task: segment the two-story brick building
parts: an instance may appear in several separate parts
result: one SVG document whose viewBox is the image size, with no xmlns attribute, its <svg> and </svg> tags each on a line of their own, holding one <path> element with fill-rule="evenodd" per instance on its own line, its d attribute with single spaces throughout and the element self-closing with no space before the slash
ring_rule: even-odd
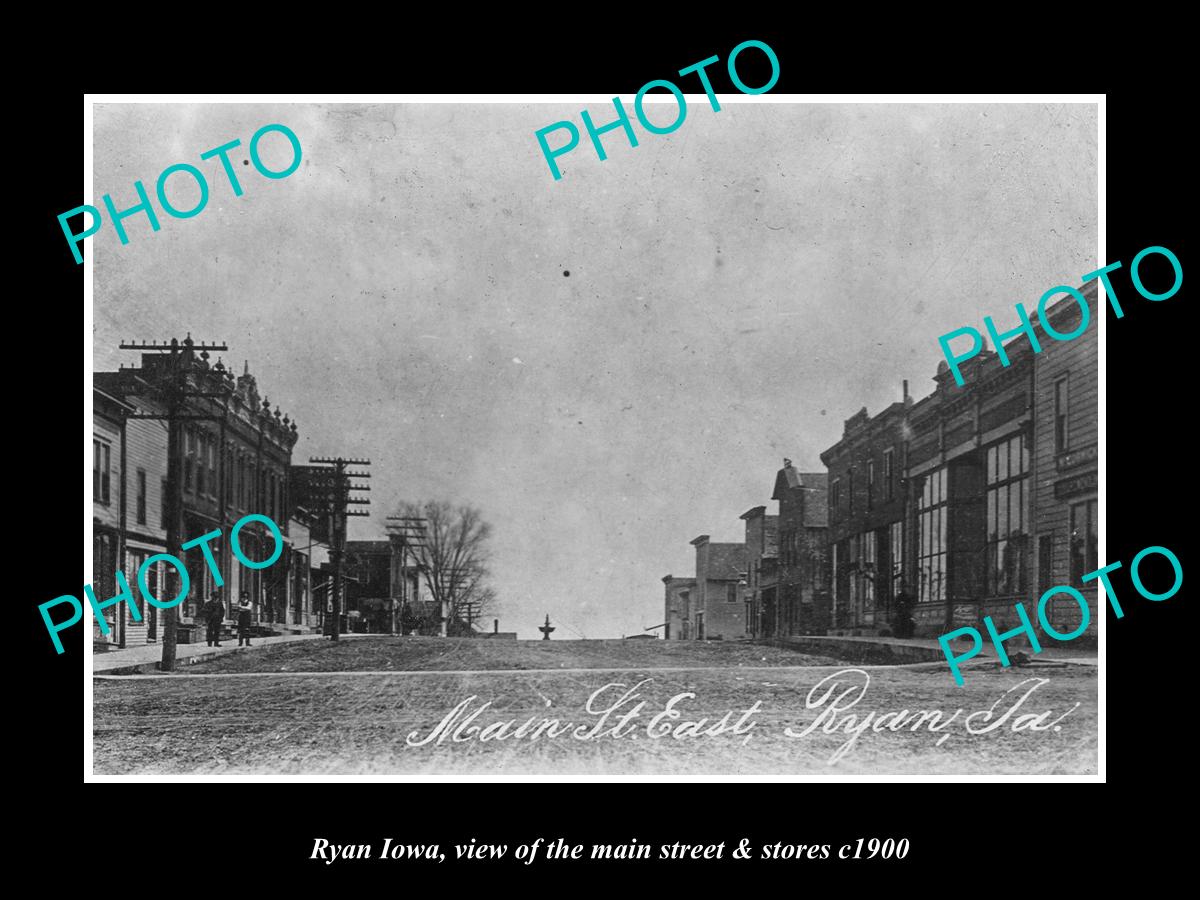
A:
<svg viewBox="0 0 1200 900">
<path fill-rule="evenodd" d="M 917 601 L 914 618 L 919 633 L 933 635 L 955 627 L 978 624 L 984 615 L 992 615 L 998 626 L 1012 627 L 1016 602 L 1025 598 L 1030 590 L 1032 486 L 1030 456 L 1032 447 L 1034 355 L 1026 342 L 1015 341 L 1004 349 L 1011 363 L 1004 367 L 997 352 L 985 350 L 963 367 L 964 386 L 957 386 L 945 360 L 938 364 L 935 392 L 910 407 L 908 419 L 910 438 L 907 451 L 908 507 L 907 521 L 913 535 L 910 578 Z"/>
<path fill-rule="evenodd" d="M 828 627 L 830 615 L 826 535 L 828 519 L 827 496 L 827 474 L 823 472 L 799 472 L 787 458 L 782 467 L 777 473 L 772 497 L 778 504 L 777 529 L 777 558 L 775 567 L 768 566 L 770 582 L 764 592 L 761 632 L 765 635 L 820 634 Z"/>
<path fill-rule="evenodd" d="M 378 540 L 348 541 L 346 547 L 347 588 L 344 613 L 347 630 L 380 633 L 412 633 L 435 635 L 443 633 L 442 614 L 433 598 L 423 577 L 423 565 L 416 550 L 409 546 L 402 549 L 396 538 Z M 451 629 L 468 633 L 468 623 L 457 623 Z"/>
<path fill-rule="evenodd" d="M 903 571 L 905 555 L 905 421 L 912 402 L 905 381 L 902 399 L 872 418 L 864 408 L 844 422 L 843 439 L 820 455 L 828 470 L 828 536 L 832 592 L 830 627 L 835 633 L 875 633 L 891 628 L 894 600 L 904 588 Z"/>
<path fill-rule="evenodd" d="M 1012 618 L 1014 604 L 1030 590 L 1032 485 L 1030 462 L 1033 428 L 1033 355 L 1028 345 L 1017 342 L 1005 348 L 1011 364 L 1003 366 L 997 353 L 986 349 L 963 366 L 964 386 L 957 385 L 944 360 L 938 364 L 934 391 L 916 403 L 907 395 L 872 418 L 864 409 L 846 421 L 842 440 L 821 455 L 832 475 L 829 504 L 836 602 L 835 630 L 876 631 L 895 628 L 894 602 L 903 590 L 916 601 L 911 615 L 918 635 L 935 635 L 992 614 L 999 626 Z"/>
<path fill-rule="evenodd" d="M 745 540 L 747 563 L 746 599 L 749 604 L 749 633 L 756 637 L 772 637 L 777 625 L 778 515 L 766 515 L 766 506 L 755 506 L 740 517 L 745 523 Z"/>
<path fill-rule="evenodd" d="M 243 591 L 249 593 L 258 621 L 272 621 L 285 617 L 293 587 L 291 552 L 267 570 L 248 569 L 236 561 L 228 546 L 228 534 L 234 523 L 249 513 L 264 514 L 276 522 L 285 536 L 289 527 L 287 473 L 297 432 L 295 424 L 259 396 L 256 381 L 247 368 L 236 380 L 220 361 L 210 366 L 206 352 L 195 353 L 189 338 L 173 354 L 143 353 L 140 366 L 93 374 L 96 390 L 124 407 L 127 457 L 119 479 L 127 486 L 125 528 L 129 552 L 115 558 L 105 545 L 103 569 L 111 580 L 121 558 L 132 586 L 138 568 L 148 555 L 165 552 L 168 451 L 166 411 L 161 386 L 168 381 L 186 383 L 188 399 L 175 412 L 179 430 L 178 451 L 182 498 L 182 541 L 187 541 L 217 529 L 223 537 L 208 544 L 224 581 L 221 596 L 229 610 Z M 187 625 L 214 591 L 215 580 L 199 546 L 183 552 L 191 582 L 188 597 L 180 607 L 180 621 Z M 252 559 L 266 559 L 274 544 L 262 523 L 249 523 L 242 528 L 238 539 L 243 553 Z M 159 598 L 177 596 L 174 570 L 159 563 L 146 573 L 148 586 Z M 95 448 L 98 491 L 103 492 L 102 463 L 112 456 L 112 426 L 96 430 L 105 436 Z M 156 638 L 156 611 L 151 607 L 136 635 L 129 621 L 125 632 L 139 640 Z M 102 412 L 113 407 L 106 399 Z M 108 493 L 114 497 L 110 475 Z"/>
</svg>

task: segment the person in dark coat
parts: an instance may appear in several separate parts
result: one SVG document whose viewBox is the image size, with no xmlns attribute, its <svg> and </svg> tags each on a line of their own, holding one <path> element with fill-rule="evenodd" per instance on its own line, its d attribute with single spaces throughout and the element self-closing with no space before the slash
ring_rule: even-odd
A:
<svg viewBox="0 0 1200 900">
<path fill-rule="evenodd" d="M 915 630 L 915 623 L 913 617 L 915 605 L 915 599 L 906 591 L 902 590 L 897 596 L 895 602 L 895 610 L 894 633 L 897 638 L 911 638 Z"/>
<path fill-rule="evenodd" d="M 250 632 L 252 611 L 248 592 L 242 591 L 240 600 L 237 610 L 237 618 L 239 647 L 243 645 L 250 646 L 251 642 Z"/>
<path fill-rule="evenodd" d="M 225 608 L 218 591 L 202 606 L 200 618 L 207 624 L 206 635 L 208 646 L 221 646 L 220 642 L 221 630 L 225 616 Z"/>
</svg>

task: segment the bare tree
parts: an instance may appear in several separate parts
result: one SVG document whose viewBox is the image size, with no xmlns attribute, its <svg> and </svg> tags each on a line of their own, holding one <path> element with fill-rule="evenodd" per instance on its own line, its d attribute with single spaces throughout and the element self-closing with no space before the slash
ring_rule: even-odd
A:
<svg viewBox="0 0 1200 900">
<path fill-rule="evenodd" d="M 425 518 L 425 530 L 422 575 L 432 597 L 446 617 L 448 624 L 467 621 L 469 611 L 476 621 L 495 609 L 496 593 L 489 583 L 487 543 L 493 533 L 490 524 L 483 520 L 481 511 L 468 505 L 453 506 L 449 501 L 431 501 L 401 504 L 396 515 Z"/>
</svg>

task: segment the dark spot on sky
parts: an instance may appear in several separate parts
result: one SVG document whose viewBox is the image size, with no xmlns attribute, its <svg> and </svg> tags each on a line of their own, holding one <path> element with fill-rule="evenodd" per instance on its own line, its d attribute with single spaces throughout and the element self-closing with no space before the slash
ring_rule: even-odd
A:
<svg viewBox="0 0 1200 900">
<path fill-rule="evenodd" d="M 571 275 L 570 274 L 569 270 L 564 270 L 563 272 L 563 276 L 565 277 L 569 277 Z"/>
</svg>

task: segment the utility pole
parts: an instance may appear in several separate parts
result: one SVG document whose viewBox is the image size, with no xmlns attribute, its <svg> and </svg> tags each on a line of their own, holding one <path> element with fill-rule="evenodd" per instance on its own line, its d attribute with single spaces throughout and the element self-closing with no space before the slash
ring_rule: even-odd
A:
<svg viewBox="0 0 1200 900">
<path fill-rule="evenodd" d="M 189 401 L 203 398 L 227 401 L 232 392 L 227 388 L 214 392 L 206 392 L 193 385 L 191 375 L 206 372 L 208 351 L 228 352 L 224 344 L 196 344 L 188 334 L 183 342 L 173 338 L 169 343 L 121 342 L 119 349 L 166 353 L 165 361 L 139 379 L 152 399 L 166 408 L 163 414 L 128 414 L 127 419 L 150 419 L 165 420 L 168 428 L 167 516 L 166 529 L 167 553 L 182 562 L 183 498 L 182 470 L 182 425 L 185 420 L 222 421 L 223 417 L 188 414 L 184 412 Z M 162 652 L 160 670 L 174 671 L 177 643 L 178 603 L 163 611 Z M 196 363 L 196 350 L 204 363 Z"/>
<path fill-rule="evenodd" d="M 473 625 L 475 619 L 480 617 L 482 611 L 480 601 L 467 601 L 456 611 L 456 615 L 465 612 L 467 625 L 467 636 L 471 637 L 475 636 Z"/>
<path fill-rule="evenodd" d="M 370 474 L 363 471 L 349 471 L 348 466 L 370 466 L 370 459 L 333 457 L 310 457 L 311 466 L 307 467 L 310 488 L 319 512 L 330 517 L 330 554 L 333 565 L 331 640 L 338 641 L 340 636 L 340 609 L 342 596 L 343 568 L 346 540 L 347 518 L 353 516 L 369 516 L 367 511 L 353 509 L 349 507 L 370 504 L 369 500 L 352 497 L 350 492 L 369 491 L 369 486 L 351 483 L 351 478 L 369 478 Z"/>
<path fill-rule="evenodd" d="M 393 544 L 400 556 L 400 596 L 398 605 L 394 588 L 391 592 L 392 633 L 396 634 L 398 630 L 398 613 L 402 612 L 407 602 L 407 556 L 410 549 L 425 548 L 425 517 L 388 516 L 386 527 Z M 414 551 L 414 561 L 419 562 Z"/>
</svg>

